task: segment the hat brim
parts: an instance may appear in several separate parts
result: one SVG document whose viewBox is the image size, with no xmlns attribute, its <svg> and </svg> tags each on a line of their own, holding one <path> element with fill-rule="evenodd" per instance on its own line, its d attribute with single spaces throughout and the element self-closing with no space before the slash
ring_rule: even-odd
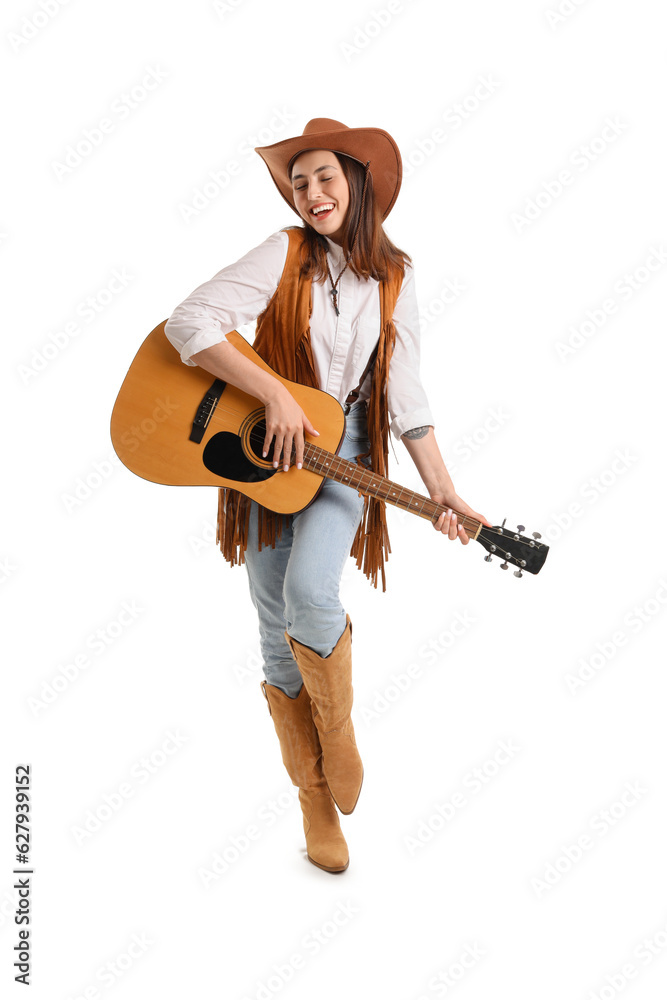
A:
<svg viewBox="0 0 667 1000">
<path fill-rule="evenodd" d="M 391 136 L 385 131 L 375 128 L 341 128 L 297 136 L 268 146 L 254 148 L 266 164 L 273 180 L 283 198 L 301 218 L 294 201 L 292 185 L 289 176 L 289 166 L 296 156 L 303 152 L 316 149 L 325 149 L 351 157 L 364 165 L 369 161 L 375 196 L 383 220 L 387 217 L 397 198 L 402 183 L 402 163 L 399 149 Z"/>
</svg>

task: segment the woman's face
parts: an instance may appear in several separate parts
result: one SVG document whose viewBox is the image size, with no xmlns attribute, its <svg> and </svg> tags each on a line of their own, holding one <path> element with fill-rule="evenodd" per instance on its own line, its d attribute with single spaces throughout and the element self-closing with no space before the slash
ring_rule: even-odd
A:
<svg viewBox="0 0 667 1000">
<path fill-rule="evenodd" d="M 333 152 L 326 150 L 310 150 L 299 155 L 292 165 L 292 186 L 295 205 L 300 215 L 313 229 L 337 243 L 343 245 L 343 227 L 349 203 L 349 186 L 337 156 Z"/>
</svg>

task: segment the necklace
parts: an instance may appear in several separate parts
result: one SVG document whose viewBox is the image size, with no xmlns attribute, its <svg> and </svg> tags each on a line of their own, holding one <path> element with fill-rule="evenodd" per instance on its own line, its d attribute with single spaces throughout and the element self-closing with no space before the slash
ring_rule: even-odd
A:
<svg viewBox="0 0 667 1000">
<path fill-rule="evenodd" d="M 340 314 L 337 303 L 337 287 L 340 280 L 349 263 L 351 257 L 351 253 L 347 259 L 345 264 L 334 283 L 329 266 L 328 259 L 326 261 L 327 272 L 332 287 L 330 292 L 334 308 L 337 316 L 341 315 Z"/>
<path fill-rule="evenodd" d="M 341 315 L 340 314 L 337 303 L 338 294 L 337 289 L 338 284 L 350 261 L 355 249 L 359 232 L 359 229 L 363 215 L 369 171 L 370 161 L 365 164 L 365 172 L 360 211 L 358 220 L 351 248 L 344 265 L 334 283 L 329 266 L 328 259 L 325 255 L 327 273 L 332 287 L 331 290 L 332 301 L 337 316 Z"/>
</svg>

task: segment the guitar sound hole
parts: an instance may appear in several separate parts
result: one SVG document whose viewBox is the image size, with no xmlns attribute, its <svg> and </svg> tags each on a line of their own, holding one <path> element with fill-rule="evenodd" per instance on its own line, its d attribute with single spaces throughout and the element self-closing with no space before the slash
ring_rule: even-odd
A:
<svg viewBox="0 0 667 1000">
<path fill-rule="evenodd" d="M 263 455 L 263 448 L 266 432 L 266 423 L 264 419 L 260 419 L 253 427 L 248 437 L 248 444 L 252 452 L 257 458 L 263 462 L 273 462 L 273 453 L 274 441 L 271 442 L 266 458 Z"/>
</svg>

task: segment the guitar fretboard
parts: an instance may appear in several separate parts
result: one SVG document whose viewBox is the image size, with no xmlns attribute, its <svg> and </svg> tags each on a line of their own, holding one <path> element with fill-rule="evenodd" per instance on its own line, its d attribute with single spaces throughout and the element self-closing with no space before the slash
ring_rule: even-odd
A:
<svg viewBox="0 0 667 1000">
<path fill-rule="evenodd" d="M 448 509 L 446 505 L 439 504 L 429 498 L 412 491 L 377 474 L 352 460 L 341 458 L 306 441 L 303 468 L 358 490 L 362 494 L 377 497 L 395 506 L 435 523 L 440 515 Z M 454 511 L 467 534 L 471 539 L 476 539 L 483 523 L 458 511 Z"/>
</svg>

